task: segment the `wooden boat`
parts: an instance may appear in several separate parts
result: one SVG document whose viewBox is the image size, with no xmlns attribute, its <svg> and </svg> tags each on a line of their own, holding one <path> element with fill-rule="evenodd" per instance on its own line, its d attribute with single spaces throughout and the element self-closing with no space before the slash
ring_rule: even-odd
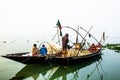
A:
<svg viewBox="0 0 120 80">
<path fill-rule="evenodd" d="M 101 54 L 101 49 L 98 49 L 97 51 L 86 55 L 76 56 L 62 57 L 64 56 L 54 54 L 50 54 L 43 56 L 39 55 L 41 56 L 22 56 L 25 55 L 29 54 L 29 52 L 22 53 L 18 53 L 10 54 L 2 55 L 2 57 L 4 57 L 18 62 L 26 64 L 32 64 L 41 63 L 45 62 L 49 64 L 50 63 L 65 64 L 77 63 L 77 62 L 90 59 L 96 57 L 96 56 L 100 56 Z"/>
<path fill-rule="evenodd" d="M 67 51 L 63 51 L 61 50 L 60 52 L 56 52 L 54 55 L 54 53 L 50 54 L 48 52 L 48 54 L 44 56 L 40 55 L 36 56 L 25 56 L 23 55 L 28 55 L 29 53 L 30 52 L 19 53 L 9 54 L 3 55 L 1 56 L 18 62 L 20 62 L 26 64 L 34 64 L 43 62 L 47 63 L 46 62 L 50 64 L 52 63 L 63 64 L 67 65 L 72 63 L 76 63 L 80 61 L 87 60 L 97 56 L 101 55 L 102 46 L 101 46 L 100 42 L 96 41 L 98 42 L 98 44 L 93 46 L 93 44 L 89 46 L 91 47 L 87 48 L 83 48 L 84 46 L 85 41 L 87 40 L 85 40 L 86 34 L 85 37 L 82 37 L 82 40 L 79 44 L 78 41 L 78 34 L 81 36 L 79 32 L 72 28 L 73 30 L 75 30 L 77 34 L 76 41 L 74 44 L 74 47 L 70 49 L 66 52 Z M 89 32 L 86 33 L 89 34 Z M 67 28 L 70 28 L 71 29 L 70 27 Z M 66 54 L 67 52 L 67 56 Z"/>
</svg>

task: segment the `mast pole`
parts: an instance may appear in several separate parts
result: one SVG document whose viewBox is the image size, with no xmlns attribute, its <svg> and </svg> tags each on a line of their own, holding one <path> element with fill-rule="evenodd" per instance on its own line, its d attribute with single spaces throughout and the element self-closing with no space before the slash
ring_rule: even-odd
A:
<svg viewBox="0 0 120 80">
<path fill-rule="evenodd" d="M 78 33 L 76 31 L 76 45 L 78 42 Z M 77 31 L 79 32 L 79 27 L 78 25 Z"/>
</svg>

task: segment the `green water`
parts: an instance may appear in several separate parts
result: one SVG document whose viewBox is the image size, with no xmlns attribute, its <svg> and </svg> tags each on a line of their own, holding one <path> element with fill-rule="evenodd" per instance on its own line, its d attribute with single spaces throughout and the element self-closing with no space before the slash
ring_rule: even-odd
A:
<svg viewBox="0 0 120 80">
<path fill-rule="evenodd" d="M 119 63 L 120 59 L 120 53 L 114 51 L 106 48 L 102 52 L 101 58 L 98 59 L 100 60 L 92 60 L 85 62 L 76 64 L 69 66 L 56 65 L 52 64 L 50 66 L 50 63 L 45 64 L 27 65 L 17 62 L 1 57 L 0 58 L 0 80 L 35 80 L 119 80 L 120 78 L 119 73 L 120 75 L 120 69 L 119 71 L 120 65 Z M 26 40 L 22 40 L 22 43 L 21 40 L 18 40 L 14 42 L 8 41 L 5 43 L 0 42 L 0 55 L 4 55 L 9 53 L 22 52 L 30 51 L 31 47 L 33 43 L 34 42 L 29 42 Z M 39 45 L 39 42 L 38 43 Z"/>
<path fill-rule="evenodd" d="M 0 75 L 0 80 L 10 80 L 8 79 L 15 80 L 119 80 L 120 78 L 119 74 L 120 74 L 119 68 L 120 66 L 119 62 L 120 60 L 120 54 L 110 50 L 106 49 L 101 53 L 103 54 L 99 60 L 92 60 L 85 62 L 72 65 L 68 66 L 57 65 L 51 64 L 53 65 L 49 65 L 49 63 L 45 64 L 38 64 L 30 65 L 26 65 L 10 60 L 0 57 Z"/>
</svg>

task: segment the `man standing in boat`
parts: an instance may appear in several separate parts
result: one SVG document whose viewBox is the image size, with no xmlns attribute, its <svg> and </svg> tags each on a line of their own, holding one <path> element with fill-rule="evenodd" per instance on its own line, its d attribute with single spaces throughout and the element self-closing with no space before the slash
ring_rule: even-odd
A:
<svg viewBox="0 0 120 80">
<path fill-rule="evenodd" d="M 68 47 L 69 38 L 68 40 L 69 34 L 67 33 L 66 32 L 65 36 L 62 37 L 62 49 L 63 51 L 67 51 Z"/>
</svg>

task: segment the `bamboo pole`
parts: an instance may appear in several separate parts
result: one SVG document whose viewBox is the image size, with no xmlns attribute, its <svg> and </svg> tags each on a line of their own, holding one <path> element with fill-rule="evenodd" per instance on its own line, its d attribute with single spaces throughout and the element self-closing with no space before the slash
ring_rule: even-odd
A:
<svg viewBox="0 0 120 80">
<path fill-rule="evenodd" d="M 86 34 L 84 37 L 85 40 L 85 37 L 89 34 L 90 30 L 94 27 L 92 25 L 91 27 L 88 31 L 86 30 L 87 33 Z M 81 41 L 81 42 L 82 43 L 84 40 Z M 80 28 L 81 28 L 81 27 L 80 26 Z"/>
<path fill-rule="evenodd" d="M 80 27 L 80 28 L 86 32 L 88 32 L 91 36 L 92 37 L 98 42 L 99 42 L 95 37 L 86 30 L 84 28 Z"/>
</svg>

